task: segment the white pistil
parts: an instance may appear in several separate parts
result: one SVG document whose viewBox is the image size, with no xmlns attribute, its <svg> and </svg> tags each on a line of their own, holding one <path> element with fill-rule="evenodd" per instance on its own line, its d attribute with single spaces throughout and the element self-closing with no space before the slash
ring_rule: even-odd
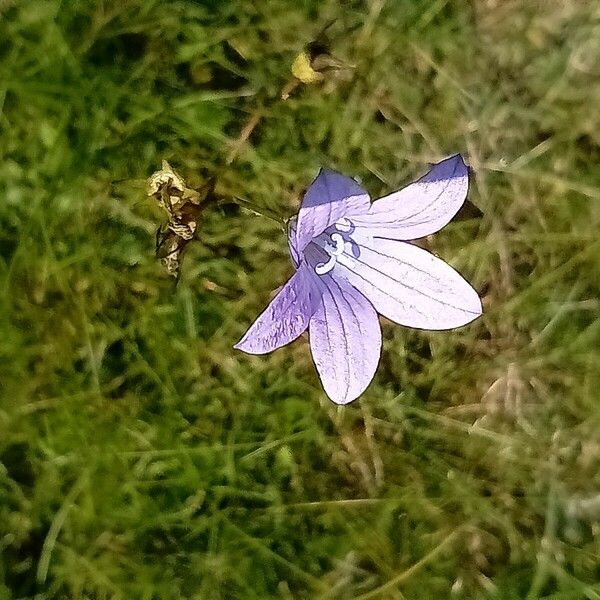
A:
<svg viewBox="0 0 600 600">
<path fill-rule="evenodd" d="M 330 272 L 334 267 L 338 259 L 334 256 L 332 254 L 329 259 L 326 263 L 320 263 L 316 265 L 314 270 L 317 275 L 324 275 Z"/>
<path fill-rule="evenodd" d="M 331 240 L 335 243 L 335 248 L 332 255 L 337 256 L 341 255 L 344 251 L 344 239 L 341 234 L 337 233 L 333 233 L 331 236 Z"/>
<path fill-rule="evenodd" d="M 345 245 L 344 238 L 338 233 L 333 233 L 330 237 L 331 241 L 336 245 L 333 248 L 330 244 L 326 243 L 322 245 L 318 244 L 320 247 L 328 253 L 330 257 L 326 263 L 318 263 L 315 267 L 316 274 L 321 275 L 329 273 L 335 266 L 339 257 L 343 254 Z"/>
</svg>

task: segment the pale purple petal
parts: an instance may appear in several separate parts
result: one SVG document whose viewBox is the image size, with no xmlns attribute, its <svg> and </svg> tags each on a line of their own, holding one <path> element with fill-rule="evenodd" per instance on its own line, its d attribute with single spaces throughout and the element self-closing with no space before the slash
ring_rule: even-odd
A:
<svg viewBox="0 0 600 600">
<path fill-rule="evenodd" d="M 296 230 L 296 238 L 294 246 L 297 253 L 301 253 L 309 242 L 342 217 L 366 214 L 370 206 L 369 194 L 354 180 L 339 173 L 326 169 L 322 169 L 305 194 L 298 215 Z"/>
<path fill-rule="evenodd" d="M 357 228 L 353 235 L 354 245 L 353 255 L 345 254 L 332 271 L 335 277 L 343 277 L 366 296 L 380 314 L 401 325 L 422 329 L 443 330 L 463 326 L 482 314 L 481 302 L 476 292 L 457 272 L 444 262 L 421 248 L 404 242 L 362 236 Z"/>
<path fill-rule="evenodd" d="M 338 404 L 348 404 L 364 392 L 374 376 L 380 356 L 381 346 L 381 329 L 376 312 L 371 303 L 357 290 L 344 280 L 337 280 L 330 276 L 323 276 L 320 281 L 322 292 L 322 302 L 310 321 L 309 336 L 311 350 L 315 364 L 325 391 L 332 401 Z"/>
<path fill-rule="evenodd" d="M 460 155 L 457 154 L 435 165 L 423 178 L 392 194 L 377 200 L 372 205 L 368 214 L 352 219 L 354 226 L 368 228 L 373 235 L 389 239 L 404 240 L 417 239 L 438 231 L 453 218 L 465 201 L 468 189 L 468 170 Z"/>
<path fill-rule="evenodd" d="M 240 341 L 233 347 L 251 354 L 264 354 L 272 351 L 293 341 L 307 329 L 309 322 L 319 303 L 320 292 L 315 283 L 315 277 L 307 265 L 302 265 L 284 286 L 262 314 L 254 322 Z"/>
</svg>

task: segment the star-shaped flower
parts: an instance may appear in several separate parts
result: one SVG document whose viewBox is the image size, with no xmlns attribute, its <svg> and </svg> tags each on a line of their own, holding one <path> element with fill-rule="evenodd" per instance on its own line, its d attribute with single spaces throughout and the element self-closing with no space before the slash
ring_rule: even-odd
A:
<svg viewBox="0 0 600 600">
<path fill-rule="evenodd" d="M 468 187 L 468 170 L 459 154 L 437 164 L 422 178 L 403 189 L 371 203 L 368 194 L 354 179 L 323 168 L 305 194 L 298 215 L 290 221 L 288 240 L 295 273 L 254 323 L 235 347 L 250 354 L 264 354 L 290 343 L 308 329 L 311 352 L 324 389 L 333 402 L 343 404 L 351 402 L 364 392 L 375 374 L 381 351 L 381 331 L 377 313 L 403 326 L 432 330 L 447 330 L 465 325 L 481 315 L 482 307 L 477 292 L 453 269 L 428 251 L 406 242 L 437 232 L 450 221 L 465 201 Z"/>
</svg>

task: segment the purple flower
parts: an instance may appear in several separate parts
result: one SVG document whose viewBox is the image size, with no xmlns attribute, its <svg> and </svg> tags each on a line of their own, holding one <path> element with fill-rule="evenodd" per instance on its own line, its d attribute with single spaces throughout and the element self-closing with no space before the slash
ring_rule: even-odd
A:
<svg viewBox="0 0 600 600">
<path fill-rule="evenodd" d="M 406 242 L 438 231 L 452 219 L 464 202 L 468 187 L 468 170 L 459 154 L 437 164 L 422 178 L 403 189 L 371 203 L 368 193 L 352 179 L 330 170 L 322 169 L 306 193 L 297 217 L 291 219 L 288 237 L 290 252 L 296 271 L 235 347 L 250 354 L 264 354 L 290 343 L 308 329 L 311 352 L 324 389 L 333 402 L 343 404 L 351 402 L 364 392 L 375 374 L 381 351 L 381 331 L 377 312 L 399 325 L 432 330 L 445 330 L 465 325 L 482 314 L 482 306 L 477 293 L 455 270 L 425 250 Z"/>
</svg>

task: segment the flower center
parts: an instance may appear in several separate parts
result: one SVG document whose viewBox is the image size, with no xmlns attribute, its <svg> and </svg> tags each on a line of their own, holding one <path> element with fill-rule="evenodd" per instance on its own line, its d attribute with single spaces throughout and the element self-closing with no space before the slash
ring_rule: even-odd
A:
<svg viewBox="0 0 600 600">
<path fill-rule="evenodd" d="M 339 256 L 344 252 L 344 240 L 341 234 L 337 233 L 333 233 L 330 237 L 331 242 L 335 245 L 333 246 L 326 241 L 319 239 L 321 236 L 315 240 L 318 246 L 325 250 L 329 255 L 327 262 L 321 262 L 315 265 L 315 272 L 319 275 L 324 275 L 330 272 L 336 264 Z"/>
<path fill-rule="evenodd" d="M 321 250 L 320 255 L 324 252 L 329 256 L 328 260 L 316 262 L 314 270 L 317 275 L 324 275 L 330 272 L 334 268 L 338 261 L 345 265 L 345 255 L 344 257 L 346 239 L 343 234 L 347 237 L 353 228 L 353 224 L 346 218 L 342 218 L 336 222 L 332 228 L 313 239 L 311 242 Z"/>
</svg>

